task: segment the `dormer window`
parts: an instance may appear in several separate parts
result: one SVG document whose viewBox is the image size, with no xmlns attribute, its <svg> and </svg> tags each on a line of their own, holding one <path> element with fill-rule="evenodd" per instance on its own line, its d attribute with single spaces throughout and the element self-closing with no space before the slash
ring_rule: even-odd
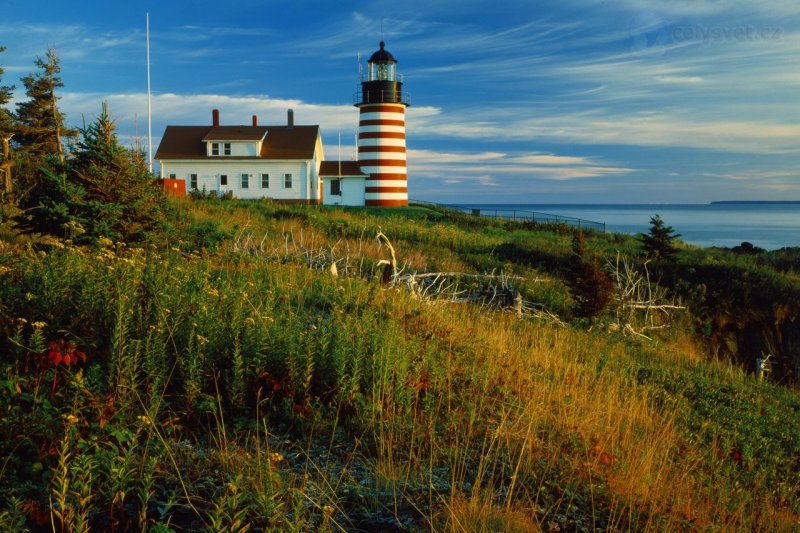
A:
<svg viewBox="0 0 800 533">
<path fill-rule="evenodd" d="M 231 154 L 231 143 L 224 143 L 223 145 L 224 155 L 226 156 L 230 156 Z"/>
<path fill-rule="evenodd" d="M 220 148 L 219 143 L 212 143 L 211 148 L 211 155 L 214 156 L 219 156 L 220 154 Z"/>
</svg>

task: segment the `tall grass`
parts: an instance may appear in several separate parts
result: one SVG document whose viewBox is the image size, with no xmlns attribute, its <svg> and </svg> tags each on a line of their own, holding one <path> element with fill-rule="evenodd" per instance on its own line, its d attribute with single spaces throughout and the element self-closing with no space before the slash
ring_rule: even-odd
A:
<svg viewBox="0 0 800 533">
<path fill-rule="evenodd" d="M 29 525 L 41 519 L 65 530 L 175 528 L 312 530 L 425 528 L 455 531 L 556 529 L 788 529 L 797 524 L 800 483 L 795 468 L 800 447 L 800 401 L 794 392 L 757 384 L 737 370 L 705 363 L 689 332 L 680 325 L 652 343 L 598 330 L 586 331 L 472 306 L 417 299 L 400 289 L 385 289 L 367 275 L 383 252 L 363 238 L 378 222 L 358 213 L 323 213 L 256 204 L 177 204 L 186 219 L 202 223 L 225 218 L 229 238 L 215 251 L 198 243 L 176 242 L 171 249 L 132 249 L 107 243 L 92 249 L 67 246 L 38 251 L 21 246 L 1 255 L 0 315 L 4 330 L 0 431 L 12 436 L 1 445 L 0 487 L 12 503 L 22 501 Z M 468 267 L 470 250 L 506 239 L 514 229 L 502 228 L 476 236 L 460 227 L 392 217 L 379 221 L 411 268 Z M 332 250 L 352 265 L 352 276 L 312 269 L 294 252 L 299 248 Z M 55 366 L 48 361 L 44 343 L 66 338 L 88 355 L 86 363 Z M 234 249 L 235 238 L 247 230 L 267 240 L 247 253 Z M 565 236 L 557 235 L 527 249 L 569 246 Z M 783 450 L 767 460 L 764 438 L 780 444 Z M 0 520 L 18 521 L 19 509 L 8 504 Z M 535 275 L 535 266 L 510 264 Z"/>
</svg>

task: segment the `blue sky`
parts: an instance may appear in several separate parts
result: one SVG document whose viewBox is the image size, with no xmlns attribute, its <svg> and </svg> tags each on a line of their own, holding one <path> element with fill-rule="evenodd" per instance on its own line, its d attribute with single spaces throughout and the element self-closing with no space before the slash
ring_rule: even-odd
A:
<svg viewBox="0 0 800 533">
<path fill-rule="evenodd" d="M 763 3 L 740 0 L 588 0 L 476 2 L 471 0 L 334 2 L 318 0 L 270 1 L 52 2 L 46 7 L 31 1 L 4 0 L 4 16 L 0 23 L 0 64 L 6 69 L 3 84 L 17 84 L 17 96 L 22 99 L 19 78 L 33 70 L 33 61 L 53 45 L 62 59 L 62 108 L 72 125 L 94 118 L 106 100 L 124 141 L 146 134 L 145 12 L 150 12 L 154 147 L 167 124 L 210 124 L 211 108 L 220 108 L 223 124 L 244 124 L 256 113 L 262 124 L 284 123 L 287 108 L 294 108 L 297 123 L 321 125 L 328 159 L 337 159 L 339 131 L 343 158 L 351 158 L 359 114 L 352 104 L 358 81 L 357 55 L 370 56 L 383 36 L 413 99 L 407 117 L 410 197 L 418 199 L 460 203 L 696 203 L 730 199 L 800 200 L 800 5 L 794 0 L 773 0 Z"/>
</svg>

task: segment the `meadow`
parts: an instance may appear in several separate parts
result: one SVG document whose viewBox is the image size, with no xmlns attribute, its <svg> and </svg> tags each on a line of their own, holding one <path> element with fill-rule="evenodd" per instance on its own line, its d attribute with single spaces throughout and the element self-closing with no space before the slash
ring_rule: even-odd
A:
<svg viewBox="0 0 800 533">
<path fill-rule="evenodd" d="M 260 202 L 173 200 L 169 230 L 138 246 L 102 238 L 83 246 L 65 239 L 25 237 L 4 226 L 0 249 L 0 494 L 1 530 L 114 531 L 601 531 L 792 530 L 800 526 L 800 395 L 791 381 L 796 362 L 787 354 L 769 380 L 754 379 L 743 347 L 730 347 L 734 309 L 744 304 L 742 328 L 770 318 L 779 306 L 788 318 L 799 284 L 795 258 L 788 251 L 759 257 L 685 247 L 674 264 L 642 266 L 637 240 L 623 235 L 587 233 L 586 250 L 616 270 L 614 299 L 602 313 L 589 319 L 577 316 L 566 270 L 575 231 L 568 227 L 488 221 L 420 207 L 396 210 L 326 209 Z M 646 289 L 651 308 L 625 305 L 628 291 Z M 397 270 L 386 278 L 389 242 L 396 254 Z M 741 284 L 713 285 L 721 275 Z"/>
</svg>

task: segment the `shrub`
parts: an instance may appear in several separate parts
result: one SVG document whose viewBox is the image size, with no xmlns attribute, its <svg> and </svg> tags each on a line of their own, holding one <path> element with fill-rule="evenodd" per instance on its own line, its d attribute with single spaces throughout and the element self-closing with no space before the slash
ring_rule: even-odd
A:
<svg viewBox="0 0 800 533">
<path fill-rule="evenodd" d="M 569 262 L 566 278 L 567 283 L 575 303 L 574 312 L 578 316 L 590 319 L 603 312 L 612 300 L 614 287 L 611 279 L 602 267 L 599 257 L 591 255 L 587 252 L 585 245 L 585 238 L 583 232 L 577 232 L 573 238 L 572 243 L 573 254 Z"/>
</svg>

